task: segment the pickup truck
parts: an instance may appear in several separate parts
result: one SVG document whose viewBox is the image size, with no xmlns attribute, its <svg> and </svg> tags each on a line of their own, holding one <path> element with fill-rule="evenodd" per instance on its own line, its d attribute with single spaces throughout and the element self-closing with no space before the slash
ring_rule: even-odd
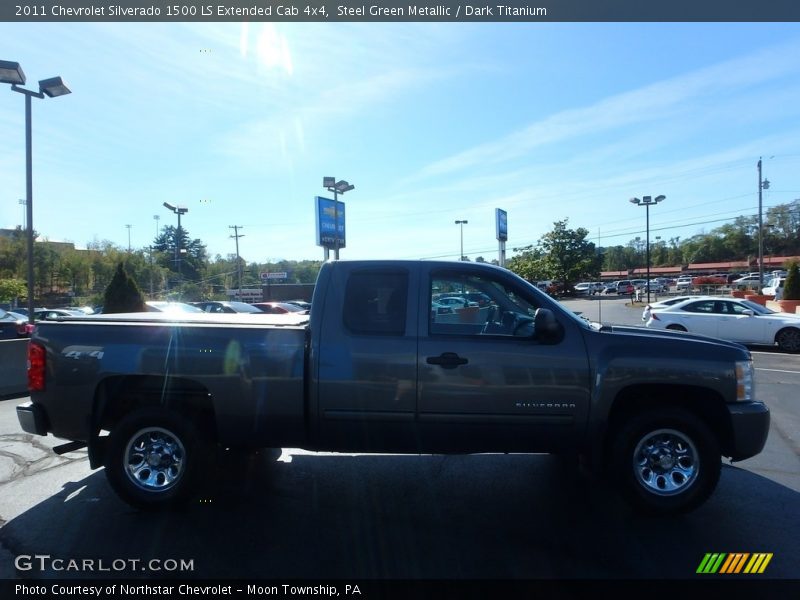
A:
<svg viewBox="0 0 800 600">
<path fill-rule="evenodd" d="M 634 507 L 656 515 L 689 511 L 704 502 L 718 485 L 722 456 L 741 461 L 762 451 L 769 429 L 769 410 L 755 396 L 752 360 L 748 350 L 737 344 L 685 333 L 591 324 L 508 270 L 484 264 L 420 261 L 333 261 L 322 265 L 309 315 L 143 314 L 100 315 L 40 322 L 32 335 L 29 353 L 30 401 L 16 408 L 23 431 L 72 441 L 55 449 L 59 453 L 87 446 L 91 469 L 103 466 L 110 485 L 125 502 L 145 510 L 172 507 L 191 499 L 208 460 L 217 448 L 301 448 L 324 451 L 399 453 L 547 453 L 583 456 L 586 466 L 608 473 Z M 489 299 L 481 306 L 465 305 L 446 312 L 432 309 L 434 297 L 479 294 Z"/>
</svg>

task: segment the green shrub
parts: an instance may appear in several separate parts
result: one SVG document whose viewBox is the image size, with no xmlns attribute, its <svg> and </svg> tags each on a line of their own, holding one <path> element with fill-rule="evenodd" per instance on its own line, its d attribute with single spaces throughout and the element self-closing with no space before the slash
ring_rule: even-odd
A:
<svg viewBox="0 0 800 600">
<path fill-rule="evenodd" d="M 790 267 L 784 284 L 783 299 L 788 300 L 800 300 L 800 273 L 798 269 L 798 263 L 794 262 Z"/>
</svg>

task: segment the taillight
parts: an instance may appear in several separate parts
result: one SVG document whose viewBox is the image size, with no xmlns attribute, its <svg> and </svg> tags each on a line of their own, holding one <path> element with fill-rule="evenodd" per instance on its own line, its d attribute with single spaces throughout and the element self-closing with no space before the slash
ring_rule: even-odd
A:
<svg viewBox="0 0 800 600">
<path fill-rule="evenodd" d="M 30 391 L 43 391 L 45 387 L 45 378 L 46 352 L 44 347 L 38 344 L 31 342 L 28 348 L 28 387 Z"/>
<path fill-rule="evenodd" d="M 650 318 L 653 320 L 660 320 L 657 315 L 656 313 L 650 313 Z"/>
</svg>

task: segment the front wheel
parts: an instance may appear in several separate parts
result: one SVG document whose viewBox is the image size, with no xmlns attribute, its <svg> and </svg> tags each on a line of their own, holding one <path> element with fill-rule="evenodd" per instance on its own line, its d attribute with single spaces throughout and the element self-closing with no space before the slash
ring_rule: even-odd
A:
<svg viewBox="0 0 800 600">
<path fill-rule="evenodd" d="M 124 417 L 111 432 L 105 460 L 106 476 L 111 486 L 120 498 L 132 506 L 140 509 L 151 510 L 176 507 L 185 503 L 190 499 L 201 471 L 208 464 L 207 449 L 197 429 L 188 417 L 162 408 L 145 408 Z"/>
<path fill-rule="evenodd" d="M 634 415 L 618 429 L 612 447 L 611 466 L 622 492 L 637 510 L 652 514 L 673 514 L 687 512 L 702 504 L 713 492 L 719 480 L 721 468 L 721 456 L 716 438 L 706 424 L 693 414 L 678 408 L 658 408 Z"/>
<path fill-rule="evenodd" d="M 800 352 L 800 330 L 793 328 L 787 328 L 780 331 L 776 336 L 776 341 L 780 350 L 785 352 L 789 352 L 793 353 Z"/>
</svg>

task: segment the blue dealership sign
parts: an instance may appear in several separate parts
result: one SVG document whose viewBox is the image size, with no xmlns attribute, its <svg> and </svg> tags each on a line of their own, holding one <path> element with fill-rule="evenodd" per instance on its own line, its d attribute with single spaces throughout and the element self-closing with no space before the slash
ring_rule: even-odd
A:
<svg viewBox="0 0 800 600">
<path fill-rule="evenodd" d="M 507 241 L 508 237 L 507 211 L 497 208 L 496 211 L 496 225 L 497 241 Z"/>
<path fill-rule="evenodd" d="M 340 248 L 344 248 L 346 240 L 345 231 L 345 204 L 340 201 L 317 196 L 315 199 L 316 227 L 316 245 L 331 249 Z"/>
</svg>

